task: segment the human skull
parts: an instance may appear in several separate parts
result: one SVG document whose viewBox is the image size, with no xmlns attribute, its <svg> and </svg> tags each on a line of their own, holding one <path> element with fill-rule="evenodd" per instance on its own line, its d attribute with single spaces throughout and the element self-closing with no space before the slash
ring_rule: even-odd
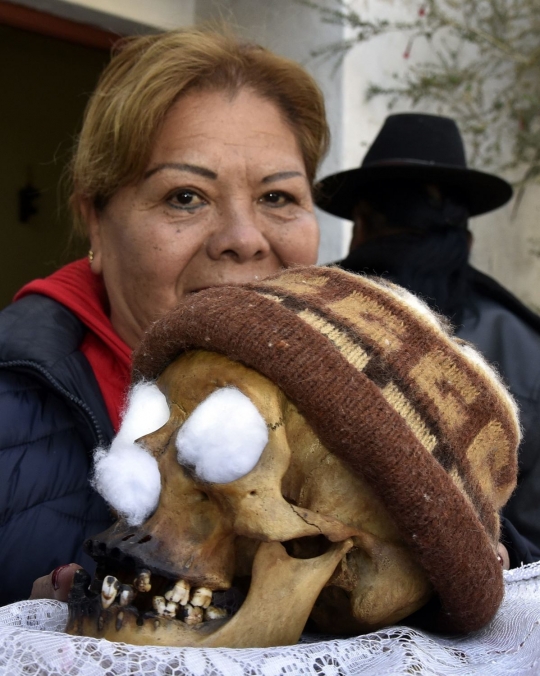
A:
<svg viewBox="0 0 540 676">
<path fill-rule="evenodd" d="M 71 594 L 68 632 L 137 644 L 219 647 L 259 647 L 295 643 L 309 618 L 321 632 L 356 634 L 394 623 L 423 606 L 433 592 L 424 572 L 413 559 L 389 513 L 367 483 L 324 447 L 295 405 L 265 376 L 222 355 L 201 350 L 185 353 L 167 367 L 156 383 L 169 405 L 170 419 L 159 429 L 137 441 L 156 459 L 162 484 L 156 509 L 138 526 L 121 517 L 111 528 L 86 543 L 86 548 L 99 564 L 92 584 L 87 573 L 79 572 Z M 180 431 L 209 396 L 223 388 L 236 388 L 253 403 L 268 429 L 267 442 L 252 470 L 234 480 L 222 483 L 208 481 L 197 475 L 193 467 L 178 461 L 177 439 Z"/>
</svg>

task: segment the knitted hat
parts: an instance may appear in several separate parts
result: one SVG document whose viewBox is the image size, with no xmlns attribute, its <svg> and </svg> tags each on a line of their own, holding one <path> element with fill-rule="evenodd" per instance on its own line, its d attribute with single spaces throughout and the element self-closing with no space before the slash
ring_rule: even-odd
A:
<svg viewBox="0 0 540 676">
<path fill-rule="evenodd" d="M 325 446 L 366 479 L 382 499 L 435 588 L 441 604 L 436 623 L 444 630 L 468 631 L 480 628 L 492 618 L 503 597 L 502 569 L 495 552 L 499 533 L 498 511 L 512 493 L 516 478 L 516 454 L 520 433 L 515 404 L 490 367 L 468 343 L 452 337 L 441 321 L 416 297 L 396 285 L 330 268 L 309 267 L 290 269 L 256 284 L 211 288 L 191 296 L 151 328 L 134 357 L 134 380 L 156 378 L 180 353 L 193 348 L 219 352 L 254 369 L 271 379 L 297 406 Z"/>
</svg>

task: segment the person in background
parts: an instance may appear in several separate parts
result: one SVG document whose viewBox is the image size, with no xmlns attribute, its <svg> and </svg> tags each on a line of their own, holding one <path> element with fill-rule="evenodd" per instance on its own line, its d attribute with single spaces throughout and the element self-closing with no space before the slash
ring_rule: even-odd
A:
<svg viewBox="0 0 540 676">
<path fill-rule="evenodd" d="M 33 281 L 20 290 L 13 304 L 0 313 L 0 563 L 0 605 L 27 598 L 34 586 L 33 596 L 65 598 L 77 565 L 59 565 L 71 561 L 92 570 L 92 561 L 81 550 L 83 540 L 109 526 L 114 521 L 102 498 L 88 485 L 94 447 L 108 445 L 118 427 L 124 395 L 129 383 L 132 352 L 151 323 L 176 306 L 181 298 L 209 287 L 254 281 L 286 267 L 316 263 L 319 237 L 312 196 L 315 173 L 329 142 L 324 103 L 319 87 L 301 66 L 255 45 L 244 43 L 223 31 L 181 30 L 126 40 L 106 68 L 87 107 L 73 161 L 71 206 L 77 231 L 89 239 L 89 256 L 66 266 L 46 279 Z"/>
<path fill-rule="evenodd" d="M 338 264 L 349 271 L 385 277 L 419 295 L 435 310 L 448 318 L 460 337 L 474 344 L 499 371 L 519 405 L 524 434 L 520 448 L 518 487 L 504 509 L 503 541 L 508 547 L 512 566 L 540 558 L 540 351 L 540 318 L 492 278 L 472 267 L 469 260 L 473 238 L 468 226 L 468 219 L 501 207 L 512 198 L 512 187 L 500 177 L 467 168 L 464 146 L 458 127 L 452 119 L 426 114 L 404 113 L 389 116 L 366 154 L 360 167 L 329 176 L 318 184 L 317 203 L 323 210 L 354 222 L 349 255 Z M 532 543 L 520 538 L 515 528 Z"/>
</svg>

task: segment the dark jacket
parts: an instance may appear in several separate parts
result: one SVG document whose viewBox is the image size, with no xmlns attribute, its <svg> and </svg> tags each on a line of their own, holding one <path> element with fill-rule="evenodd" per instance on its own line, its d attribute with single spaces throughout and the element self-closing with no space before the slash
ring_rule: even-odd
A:
<svg viewBox="0 0 540 676">
<path fill-rule="evenodd" d="M 0 605 L 29 597 L 34 579 L 49 573 L 60 564 L 78 562 L 90 571 L 94 566 L 90 558 L 82 552 L 81 546 L 86 537 L 104 530 L 113 520 L 104 500 L 88 485 L 92 448 L 110 444 L 113 431 L 99 387 L 90 365 L 78 348 L 87 332 L 85 326 L 64 306 L 44 296 L 32 295 L 19 300 L 0 313 L 0 571 Z"/>
<path fill-rule="evenodd" d="M 518 486 L 502 512 L 512 522 L 519 532 L 540 547 L 540 317 L 529 310 L 516 298 L 489 276 L 470 268 L 470 290 L 463 317 L 463 326 L 457 332 L 458 336 L 473 343 L 491 363 L 495 365 L 518 403 L 523 431 L 523 438 L 519 451 Z"/>
</svg>

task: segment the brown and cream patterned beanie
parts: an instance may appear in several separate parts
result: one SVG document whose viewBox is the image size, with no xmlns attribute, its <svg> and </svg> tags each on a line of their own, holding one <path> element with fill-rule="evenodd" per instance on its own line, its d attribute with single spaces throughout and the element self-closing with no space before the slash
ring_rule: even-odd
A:
<svg viewBox="0 0 540 676">
<path fill-rule="evenodd" d="M 516 406 L 495 373 L 469 344 L 452 337 L 443 323 L 416 297 L 396 285 L 330 268 L 307 267 L 288 270 L 259 283 L 209 289 L 192 296 L 151 328 L 134 358 L 134 379 L 155 379 L 178 354 L 193 347 L 219 352 L 256 370 L 272 380 L 293 401 L 326 446 L 370 482 L 384 502 L 436 589 L 440 602 L 438 625 L 443 629 L 463 631 L 477 630 L 492 618 L 503 597 L 502 571 L 495 552 L 499 534 L 498 512 L 510 496 L 516 482 L 516 451 L 520 436 Z"/>
</svg>

